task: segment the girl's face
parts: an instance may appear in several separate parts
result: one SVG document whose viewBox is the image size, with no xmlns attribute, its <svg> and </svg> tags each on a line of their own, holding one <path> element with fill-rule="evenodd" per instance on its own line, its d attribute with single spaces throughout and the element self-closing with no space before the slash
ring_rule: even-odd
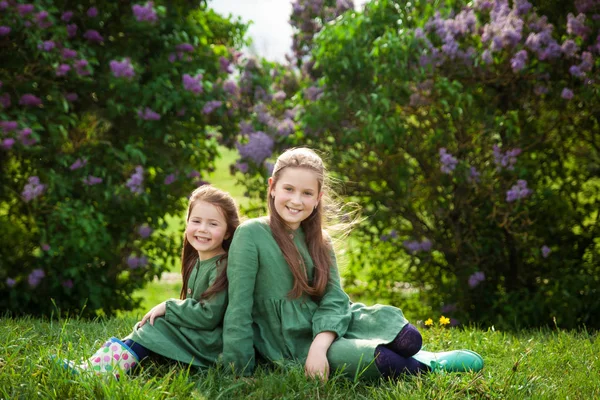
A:
<svg viewBox="0 0 600 400">
<path fill-rule="evenodd" d="M 317 205 L 321 198 L 321 194 L 318 189 L 318 181 L 316 172 L 305 168 L 286 167 L 282 170 L 278 179 L 275 185 L 273 185 L 273 178 L 269 178 L 270 195 L 274 197 L 274 205 L 276 211 L 290 229 L 294 230 L 298 228 L 301 222 L 309 217 Z"/>
<path fill-rule="evenodd" d="M 197 251 L 201 260 L 205 260 L 225 252 L 222 246 L 223 241 L 229 238 L 229 234 L 227 234 L 227 224 L 224 216 L 219 208 L 210 203 L 203 201 L 198 201 L 193 207 L 188 220 L 185 232 L 186 237 L 188 241 Z"/>
</svg>

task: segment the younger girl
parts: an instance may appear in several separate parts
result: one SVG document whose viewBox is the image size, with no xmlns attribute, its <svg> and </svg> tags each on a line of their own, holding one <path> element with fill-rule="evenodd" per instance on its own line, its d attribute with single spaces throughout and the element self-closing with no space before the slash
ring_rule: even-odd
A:
<svg viewBox="0 0 600 400">
<path fill-rule="evenodd" d="M 228 263 L 229 303 L 224 319 L 223 342 L 223 362 L 232 364 L 238 373 L 251 374 L 255 365 L 254 346 L 260 355 L 270 361 L 296 360 L 304 363 L 307 375 L 327 378 L 330 369 L 344 368 L 344 372 L 350 376 L 381 377 L 394 377 L 402 373 L 414 373 L 440 368 L 450 371 L 481 370 L 484 361 L 475 352 L 459 351 L 440 353 L 419 352 L 422 342 L 421 334 L 406 319 L 400 309 L 383 305 L 368 307 L 359 303 L 352 304 L 340 285 L 340 278 L 330 239 L 323 233 L 324 191 L 325 172 L 321 158 L 310 149 L 300 148 L 286 151 L 278 158 L 269 181 L 268 199 L 269 217 L 250 220 L 240 226 L 236 232 L 230 250 Z"/>
<path fill-rule="evenodd" d="M 105 373 L 113 373 L 118 377 L 120 372 L 127 372 L 152 352 L 183 363 L 201 367 L 208 367 L 214 364 L 222 351 L 222 320 L 227 304 L 227 254 L 233 234 L 239 224 L 239 216 L 235 202 L 229 194 L 206 184 L 195 190 L 189 199 L 182 255 L 182 271 L 183 285 L 179 300 L 173 299 L 160 303 L 147 313 L 135 327 L 132 333 L 123 341 L 113 337 L 108 341 L 90 358 L 76 367 L 71 362 L 69 366 L 77 371 L 90 369 L 98 374 Z"/>
</svg>

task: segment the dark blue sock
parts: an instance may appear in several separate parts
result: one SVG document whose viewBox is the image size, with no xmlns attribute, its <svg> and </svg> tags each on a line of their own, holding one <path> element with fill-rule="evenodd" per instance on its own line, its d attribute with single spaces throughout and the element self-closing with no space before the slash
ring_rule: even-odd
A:
<svg viewBox="0 0 600 400">
<path fill-rule="evenodd" d="M 422 337 L 420 333 L 413 325 L 409 323 L 403 327 L 399 333 L 393 341 L 384 346 L 403 357 L 408 358 L 418 353 L 422 346 Z"/>
<path fill-rule="evenodd" d="M 127 339 L 123 341 L 138 357 L 139 361 L 149 356 L 150 355 L 150 351 L 141 345 L 135 342 L 130 339 Z"/>
<path fill-rule="evenodd" d="M 411 357 L 403 357 L 384 346 L 381 345 L 376 347 L 375 356 L 375 364 L 383 378 L 396 378 L 403 374 L 416 375 L 414 374 L 423 373 L 429 371 L 429 368 L 424 364 Z"/>
</svg>

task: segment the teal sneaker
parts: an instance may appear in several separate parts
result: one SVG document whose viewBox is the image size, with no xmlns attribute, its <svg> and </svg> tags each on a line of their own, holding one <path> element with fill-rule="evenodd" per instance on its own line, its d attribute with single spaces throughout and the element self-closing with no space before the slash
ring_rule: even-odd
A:
<svg viewBox="0 0 600 400">
<path fill-rule="evenodd" d="M 482 370 L 484 366 L 484 361 L 482 357 L 474 351 L 462 349 L 460 350 L 456 350 L 444 352 L 431 352 L 422 350 L 413 356 L 413 358 L 431 368 L 435 372 L 439 371 L 452 372 L 478 372 Z"/>
</svg>

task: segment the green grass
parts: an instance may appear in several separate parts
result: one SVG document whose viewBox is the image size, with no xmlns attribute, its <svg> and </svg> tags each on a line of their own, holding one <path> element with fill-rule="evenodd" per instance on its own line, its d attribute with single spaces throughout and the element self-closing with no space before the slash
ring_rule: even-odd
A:
<svg viewBox="0 0 600 400">
<path fill-rule="evenodd" d="M 541 330 L 512 333 L 470 328 L 434 329 L 422 331 L 428 350 L 459 348 L 470 348 L 482 354 L 487 364 L 481 373 L 448 374 L 433 374 L 403 378 L 397 381 L 353 381 L 338 375 L 326 383 L 308 380 L 303 375 L 301 367 L 287 369 L 259 369 L 252 379 L 236 379 L 218 367 L 203 372 L 157 359 L 145 360 L 136 372 L 117 381 L 108 377 L 72 375 L 51 361 L 51 355 L 74 359 L 91 355 L 104 340 L 112 336 L 126 336 L 138 317 L 132 314 L 121 318 L 93 321 L 86 321 L 74 319 L 52 320 L 1 318 L 0 323 L 0 399 L 188 399 L 362 399 L 462 399 L 466 398 L 479 399 L 591 399 L 600 397 L 600 346 L 597 333 Z"/>
</svg>

